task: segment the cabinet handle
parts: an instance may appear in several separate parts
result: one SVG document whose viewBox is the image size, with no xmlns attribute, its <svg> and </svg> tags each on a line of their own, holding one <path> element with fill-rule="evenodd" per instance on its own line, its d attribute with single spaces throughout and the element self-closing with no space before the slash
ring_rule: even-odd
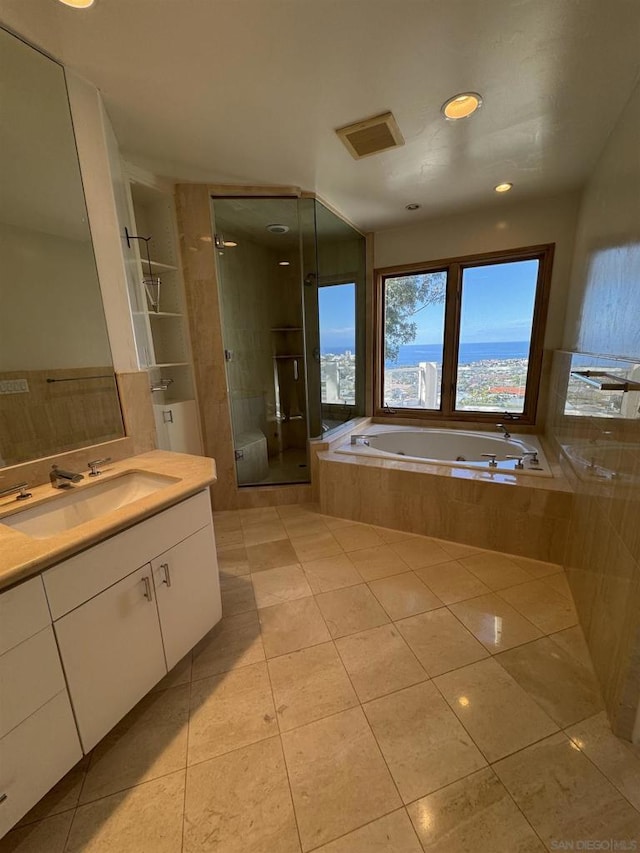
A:
<svg viewBox="0 0 640 853">
<path fill-rule="evenodd" d="M 0 804 L 7 800 L 8 796 L 6 793 L 2 793 L 1 795 L 0 793 Z"/>
<path fill-rule="evenodd" d="M 164 578 L 162 583 L 166 584 L 167 587 L 171 587 L 171 579 L 169 567 L 169 563 L 165 563 L 160 566 L 164 573 Z"/>
<path fill-rule="evenodd" d="M 152 601 L 152 593 L 150 580 L 148 576 L 144 576 L 142 579 L 145 587 L 144 596 L 148 601 Z"/>
</svg>

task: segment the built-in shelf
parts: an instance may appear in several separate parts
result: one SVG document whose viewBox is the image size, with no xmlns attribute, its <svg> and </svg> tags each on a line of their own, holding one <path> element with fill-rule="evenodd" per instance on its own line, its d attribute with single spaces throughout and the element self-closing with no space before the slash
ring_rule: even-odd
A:
<svg viewBox="0 0 640 853">
<path fill-rule="evenodd" d="M 180 367 L 189 366 L 189 362 L 167 362 L 163 363 L 156 363 L 148 366 L 150 369 L 161 368 Z"/>
<path fill-rule="evenodd" d="M 302 327 L 275 327 L 270 329 L 273 332 L 292 332 L 303 331 Z"/>
<path fill-rule="evenodd" d="M 285 355 L 274 355 L 274 359 L 302 359 L 304 356 L 301 354 L 289 354 Z"/>
<path fill-rule="evenodd" d="M 633 391 L 640 391 L 640 383 L 635 381 L 628 380 L 623 377 L 604 371 L 583 370 L 585 371 L 572 370 L 571 376 L 592 386 L 601 391 L 620 391 L 624 392 Z"/>
<path fill-rule="evenodd" d="M 138 316 L 161 317 L 168 317 L 179 318 L 183 317 L 183 313 L 173 312 L 157 312 L 149 310 L 150 311 L 133 311 L 132 314 Z"/>
<path fill-rule="evenodd" d="M 177 271 L 178 268 L 175 266 L 159 262 L 154 260 L 150 260 L 150 261 L 145 258 L 141 257 L 140 259 L 143 266 L 148 267 L 152 270 L 161 271 Z"/>
</svg>

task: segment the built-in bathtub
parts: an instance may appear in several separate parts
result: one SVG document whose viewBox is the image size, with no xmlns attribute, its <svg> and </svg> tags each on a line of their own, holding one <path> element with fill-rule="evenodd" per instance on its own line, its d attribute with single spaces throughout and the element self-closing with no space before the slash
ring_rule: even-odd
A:
<svg viewBox="0 0 640 853">
<path fill-rule="evenodd" d="M 518 434 L 510 436 L 471 431 L 373 425 L 366 430 L 353 435 L 335 450 L 340 453 L 403 459 L 409 462 L 418 462 L 486 470 L 490 472 L 509 472 L 514 474 L 549 477 L 553 475 L 539 441 L 535 436 Z"/>
</svg>

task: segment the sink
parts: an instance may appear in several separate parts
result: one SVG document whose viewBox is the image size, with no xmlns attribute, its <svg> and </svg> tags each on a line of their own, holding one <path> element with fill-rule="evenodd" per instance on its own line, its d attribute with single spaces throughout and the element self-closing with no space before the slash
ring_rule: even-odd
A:
<svg viewBox="0 0 640 853">
<path fill-rule="evenodd" d="M 68 530 L 130 504 L 177 482 L 175 478 L 144 472 L 129 472 L 100 483 L 70 489 L 42 505 L 33 507 L 0 519 L 0 524 L 7 525 L 36 539 L 45 539 Z"/>
</svg>

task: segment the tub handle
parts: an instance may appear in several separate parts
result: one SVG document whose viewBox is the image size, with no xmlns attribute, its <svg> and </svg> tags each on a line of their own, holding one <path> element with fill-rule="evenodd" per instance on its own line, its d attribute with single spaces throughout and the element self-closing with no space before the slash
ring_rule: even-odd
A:
<svg viewBox="0 0 640 853">
<path fill-rule="evenodd" d="M 524 468 L 523 459 L 524 461 L 524 455 L 507 455 L 507 459 L 517 460 L 515 467 L 516 469 L 521 470 Z"/>
<path fill-rule="evenodd" d="M 522 453 L 522 459 L 530 457 L 530 462 L 534 465 L 539 465 L 538 452 L 534 450 L 535 451 L 526 451 Z"/>
<path fill-rule="evenodd" d="M 498 454 L 486 453 L 482 453 L 480 456 L 489 458 L 489 467 L 494 468 L 498 467 L 498 464 L 496 460 L 496 455 Z"/>
</svg>

